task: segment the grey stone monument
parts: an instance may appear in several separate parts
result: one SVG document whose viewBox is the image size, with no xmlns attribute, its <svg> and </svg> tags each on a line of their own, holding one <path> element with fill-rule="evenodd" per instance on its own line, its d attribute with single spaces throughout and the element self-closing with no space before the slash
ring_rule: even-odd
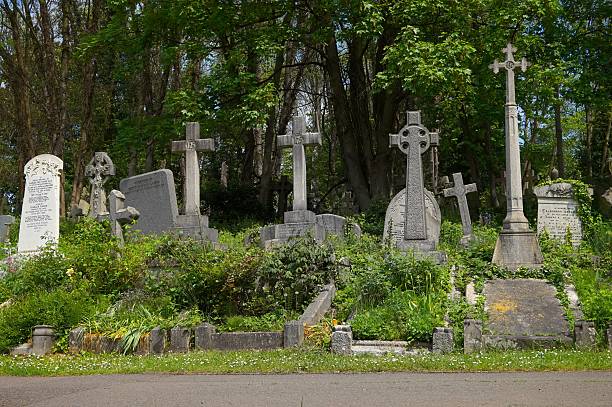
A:
<svg viewBox="0 0 612 407">
<path fill-rule="evenodd" d="M 506 157 L 506 190 L 507 214 L 503 222 L 503 228 L 498 238 L 492 259 L 494 263 L 512 270 L 516 269 L 522 266 L 534 268 L 542 267 L 543 259 L 535 233 L 529 229 L 528 221 L 523 212 L 523 196 L 522 189 L 517 107 L 515 99 L 514 70 L 518 63 L 514 60 L 513 53 L 517 51 L 509 42 L 503 51 L 506 55 L 506 61 L 501 63 L 496 60 L 490 66 L 496 74 L 501 69 L 505 69 L 507 82 L 505 112 L 505 131 L 506 141 L 505 145 Z M 524 72 L 529 64 L 524 57 L 518 65 Z"/>
<path fill-rule="evenodd" d="M 430 147 L 438 144 L 438 134 L 431 132 L 422 125 L 420 111 L 408 111 L 407 116 L 407 123 L 397 134 L 390 134 L 390 146 L 396 146 L 407 156 L 406 165 L 406 188 L 397 195 L 403 194 L 404 199 L 403 230 L 403 238 L 396 242 L 398 248 L 405 251 L 410 249 L 422 252 L 434 252 L 438 242 L 439 232 L 438 228 L 438 236 L 434 236 L 434 230 L 428 229 L 427 212 L 427 205 L 432 207 L 431 212 L 439 213 L 439 208 L 437 203 L 424 187 L 422 160 L 422 156 Z M 436 222 L 440 221 L 439 217 Z"/>
<path fill-rule="evenodd" d="M 9 237 L 10 226 L 14 223 L 15 218 L 13 216 L 9 215 L 0 215 L 0 244 L 7 242 Z"/>
<path fill-rule="evenodd" d="M 103 187 L 109 177 L 115 175 L 115 167 L 111 159 L 105 152 L 96 152 L 91 160 L 85 169 L 85 175 L 89 178 L 89 182 L 91 185 L 89 216 L 95 219 L 102 213 L 107 212 L 106 203 L 106 195 Z"/>
<path fill-rule="evenodd" d="M 122 229 L 122 225 L 129 223 L 137 219 L 141 214 L 134 208 L 130 206 L 126 207 L 125 204 L 125 198 L 124 194 L 117 190 L 112 190 L 109 196 L 109 200 L 110 212 L 98 215 L 97 220 L 110 220 L 111 231 L 112 235 L 118 239 L 120 246 L 123 246 L 124 242 Z"/>
<path fill-rule="evenodd" d="M 538 215 L 537 232 L 540 234 L 546 231 L 550 237 L 564 242 L 568 231 L 571 236 L 571 242 L 574 246 L 578 246 L 581 242 L 583 234 L 582 225 L 581 221 L 578 215 L 578 203 L 573 196 L 573 188 L 571 184 L 567 183 L 555 183 L 555 184 L 539 186 L 533 190 L 538 200 Z"/>
<path fill-rule="evenodd" d="M 463 236 L 461 240 L 461 244 L 466 244 L 473 239 L 472 226 L 466 194 L 477 191 L 477 187 L 475 183 L 464 185 L 462 175 L 461 173 L 453 173 L 454 186 L 443 190 L 445 198 L 453 196 L 457 198 L 462 224 L 463 232 Z"/>
<path fill-rule="evenodd" d="M 176 228 L 180 234 L 191 237 L 197 240 L 204 240 L 215 242 L 218 240 L 218 231 L 208 227 L 208 216 L 200 214 L 200 173 L 197 151 L 215 151 L 214 139 L 199 139 L 200 125 L 196 122 L 190 122 L 186 124 L 186 140 L 172 141 L 172 152 L 185 152 L 184 204 L 184 214 L 179 216 L 176 220 Z"/>
</svg>

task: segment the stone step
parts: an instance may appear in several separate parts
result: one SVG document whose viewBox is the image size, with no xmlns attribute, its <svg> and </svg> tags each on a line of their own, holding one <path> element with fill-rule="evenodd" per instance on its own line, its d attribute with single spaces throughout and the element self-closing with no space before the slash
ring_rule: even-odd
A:
<svg viewBox="0 0 612 407">
<path fill-rule="evenodd" d="M 367 340 L 354 340 L 351 349 L 353 355 L 365 354 L 376 355 L 382 355 L 390 353 L 401 355 L 416 355 L 430 352 L 428 344 L 416 343 L 418 344 L 410 344 L 404 341 L 389 341 Z"/>
</svg>

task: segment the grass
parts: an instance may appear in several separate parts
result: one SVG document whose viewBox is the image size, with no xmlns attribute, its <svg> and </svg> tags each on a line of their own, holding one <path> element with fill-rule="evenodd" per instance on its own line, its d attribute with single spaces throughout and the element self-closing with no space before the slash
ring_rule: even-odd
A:
<svg viewBox="0 0 612 407">
<path fill-rule="evenodd" d="M 90 354 L 17 357 L 0 355 L 0 375 L 29 376 L 45 376 L 152 373 L 209 374 L 269 373 L 380 372 L 466 372 L 549 371 L 612 370 L 612 351 L 591 352 L 563 350 L 521 351 L 495 352 L 467 355 L 457 353 L 442 355 L 429 354 L 416 356 L 359 356 L 351 357 L 335 355 L 321 350 L 275 350 L 271 351 L 243 351 L 239 352 L 199 351 L 186 354 L 168 354 L 161 356 L 123 356 L 114 354 L 96 355 Z"/>
</svg>

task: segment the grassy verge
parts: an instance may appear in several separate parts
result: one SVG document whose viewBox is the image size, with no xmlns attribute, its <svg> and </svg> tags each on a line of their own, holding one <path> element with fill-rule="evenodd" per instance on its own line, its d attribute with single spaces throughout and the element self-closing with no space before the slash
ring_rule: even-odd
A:
<svg viewBox="0 0 612 407">
<path fill-rule="evenodd" d="M 104 355 L 57 355 L 45 357 L 20 357 L 0 356 L 0 375 L 33 376 L 51 376 L 129 373 L 196 373 L 219 374 L 256 373 L 312 373 L 335 372 L 389 372 L 412 371 L 417 372 L 546 371 L 612 370 L 612 352 L 587 352 L 562 350 L 544 351 L 515 351 L 466 355 L 461 354 L 405 356 L 388 355 L 380 357 L 371 356 L 345 357 L 318 350 L 277 350 L 264 351 L 221 352 L 217 351 L 197 352 L 186 354 L 171 354 L 160 356 L 123 356 L 110 354 Z"/>
</svg>

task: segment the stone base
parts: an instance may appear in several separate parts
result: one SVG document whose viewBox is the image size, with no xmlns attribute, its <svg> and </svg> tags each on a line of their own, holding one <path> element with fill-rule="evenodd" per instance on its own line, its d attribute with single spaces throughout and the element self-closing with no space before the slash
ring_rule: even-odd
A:
<svg viewBox="0 0 612 407">
<path fill-rule="evenodd" d="M 445 252 L 436 251 L 434 250 L 436 246 L 435 242 L 423 240 L 413 240 L 411 241 L 406 240 L 398 242 L 397 247 L 399 250 L 412 253 L 418 260 L 428 260 L 433 262 L 436 264 L 442 264 L 446 262 L 447 258 Z"/>
<path fill-rule="evenodd" d="M 536 234 L 530 231 L 526 232 L 510 232 L 502 231 L 499 236 L 496 244 L 492 261 L 493 263 L 511 270 L 515 270 L 520 267 L 535 268 L 540 268 L 543 263 L 543 257 L 539 245 Z"/>
<path fill-rule="evenodd" d="M 179 215 L 176 220 L 176 224 L 174 230 L 181 236 L 193 238 L 194 240 L 205 241 L 214 243 L 218 242 L 218 231 L 208 227 L 208 217 L 204 215 Z"/>
<path fill-rule="evenodd" d="M 555 336 L 523 336 L 501 335 L 482 335 L 482 346 L 486 349 L 506 350 L 515 349 L 546 349 L 567 348 L 571 348 L 573 342 L 572 338 L 563 335 Z"/>
<path fill-rule="evenodd" d="M 292 238 L 306 235 L 306 234 L 311 233 L 314 239 L 318 242 L 322 242 L 325 238 L 326 235 L 325 230 L 322 226 L 316 223 L 284 223 L 286 224 L 271 225 L 263 227 L 260 232 L 261 243 L 264 248 L 271 248 L 285 243 Z"/>
<path fill-rule="evenodd" d="M 468 235 L 465 235 L 461 238 L 460 243 L 460 245 L 466 248 L 469 247 L 469 246 L 475 239 L 474 235 L 470 235 L 472 234 Z"/>
<path fill-rule="evenodd" d="M 298 210 L 294 211 L 289 211 L 284 213 L 284 224 L 297 223 L 314 223 L 316 219 L 316 216 L 314 212 L 307 210 Z"/>
</svg>

